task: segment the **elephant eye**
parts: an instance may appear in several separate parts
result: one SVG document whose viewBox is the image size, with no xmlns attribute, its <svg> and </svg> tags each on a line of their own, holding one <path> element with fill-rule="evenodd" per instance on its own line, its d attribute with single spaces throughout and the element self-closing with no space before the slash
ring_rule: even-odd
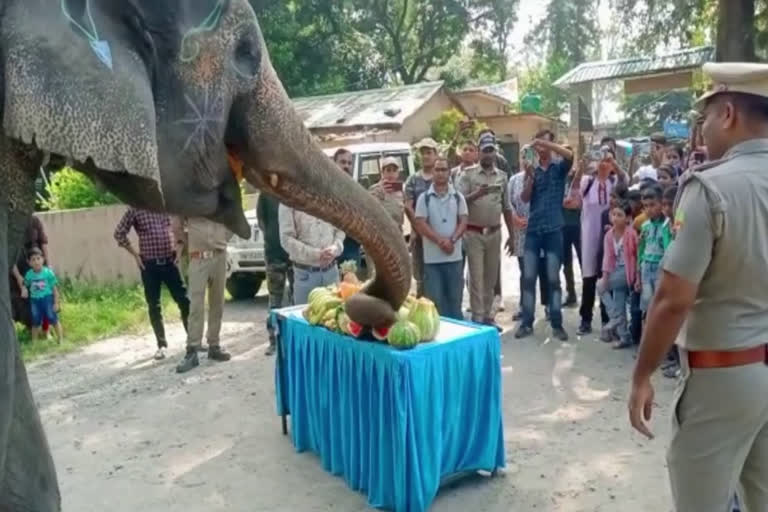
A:
<svg viewBox="0 0 768 512">
<path fill-rule="evenodd" d="M 258 52 L 251 40 L 245 39 L 241 39 L 238 43 L 235 49 L 234 56 L 234 66 L 238 73 L 247 78 L 252 78 L 256 76 L 259 70 L 260 59 L 259 58 Z"/>
</svg>

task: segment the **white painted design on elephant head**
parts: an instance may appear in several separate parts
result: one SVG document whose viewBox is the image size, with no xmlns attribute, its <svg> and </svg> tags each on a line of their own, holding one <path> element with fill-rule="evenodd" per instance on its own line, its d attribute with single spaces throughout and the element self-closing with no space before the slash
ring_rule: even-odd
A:
<svg viewBox="0 0 768 512">
<path fill-rule="evenodd" d="M 92 50 L 99 60 L 107 66 L 111 70 L 113 70 L 113 65 L 111 49 L 108 41 L 100 39 L 96 25 L 93 19 L 89 0 L 85 0 L 85 13 L 87 16 L 87 22 L 90 28 L 85 27 L 74 19 L 67 8 L 66 4 L 66 0 L 61 0 L 60 5 L 62 11 L 64 15 L 75 27 L 79 29 L 88 40 Z"/>
<path fill-rule="evenodd" d="M 187 111 L 188 117 L 179 120 L 175 123 L 190 126 L 191 131 L 181 150 L 182 155 L 190 152 L 192 157 L 204 162 L 207 158 L 198 158 L 207 154 L 218 146 L 223 128 L 226 122 L 226 115 L 223 99 L 217 95 L 212 98 L 208 88 L 205 88 L 201 103 L 197 104 L 188 94 L 184 94 L 185 101 L 188 107 Z M 215 183 L 215 175 L 204 165 L 202 178 L 209 182 Z"/>
<path fill-rule="evenodd" d="M 200 54 L 200 43 L 191 39 L 192 37 L 205 32 L 213 31 L 218 25 L 223 12 L 225 3 L 224 0 L 218 0 L 211 12 L 201 24 L 189 30 L 182 38 L 181 45 L 180 60 L 183 62 L 189 62 L 195 59 Z"/>
</svg>

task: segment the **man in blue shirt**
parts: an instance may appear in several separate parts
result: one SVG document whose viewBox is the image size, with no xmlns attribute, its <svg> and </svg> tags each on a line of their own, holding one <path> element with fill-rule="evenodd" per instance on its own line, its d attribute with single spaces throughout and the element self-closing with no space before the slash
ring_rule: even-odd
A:
<svg viewBox="0 0 768 512">
<path fill-rule="evenodd" d="M 522 297 L 523 307 L 523 319 L 515 335 L 517 339 L 530 336 L 533 332 L 536 281 L 540 251 L 545 254 L 548 283 L 550 320 L 554 337 L 565 342 L 569 337 L 563 328 L 561 288 L 559 274 L 562 260 L 564 219 L 562 206 L 567 176 L 572 166 L 573 152 L 553 142 L 554 134 L 547 129 L 536 135 L 533 146 L 539 162 L 523 159 L 523 165 L 526 175 L 521 197 L 522 201 L 531 203 L 525 242 Z M 561 157 L 556 163 L 554 156 L 555 153 Z"/>
<path fill-rule="evenodd" d="M 434 302 L 440 315 L 458 320 L 464 320 L 461 308 L 464 284 L 463 275 L 462 237 L 467 227 L 468 211 L 465 198 L 455 190 L 450 181 L 450 172 L 447 160 L 438 156 L 434 166 L 432 183 L 429 189 L 418 198 L 415 210 L 416 230 L 423 237 L 424 281 L 425 295 Z"/>
</svg>

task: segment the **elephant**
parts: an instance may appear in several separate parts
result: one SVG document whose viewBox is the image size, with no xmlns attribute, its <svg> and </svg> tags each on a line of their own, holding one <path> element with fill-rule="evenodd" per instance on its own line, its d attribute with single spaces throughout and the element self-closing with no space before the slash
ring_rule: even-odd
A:
<svg viewBox="0 0 768 512">
<path fill-rule="evenodd" d="M 351 319 L 368 326 L 391 324 L 411 285 L 410 258 L 400 231 L 381 206 L 324 155 L 296 113 L 271 64 L 258 21 L 247 0 L 0 0 L 0 80 L 2 127 L 0 134 L 0 247 L 0 265 L 7 270 L 20 249 L 23 232 L 35 207 L 34 179 L 41 165 L 69 165 L 104 186 L 126 203 L 143 209 L 210 218 L 244 237 L 249 231 L 242 209 L 236 167 L 247 181 L 286 204 L 332 223 L 360 242 L 376 264 L 376 277 L 348 302 L 347 311 Z M 61 498 L 53 459 L 32 394 L 11 319 L 8 272 L 0 272 L 0 380 L 0 512 L 45 512 L 61 510 Z"/>
</svg>

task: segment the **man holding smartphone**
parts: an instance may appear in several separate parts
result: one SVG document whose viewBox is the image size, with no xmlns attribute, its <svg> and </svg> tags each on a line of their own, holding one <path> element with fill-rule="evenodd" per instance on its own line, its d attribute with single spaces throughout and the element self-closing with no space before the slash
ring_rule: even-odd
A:
<svg viewBox="0 0 768 512">
<path fill-rule="evenodd" d="M 549 295 L 550 320 L 554 337 L 562 341 L 568 341 L 568 335 L 563 328 L 562 305 L 562 294 L 559 277 L 563 250 L 563 229 L 564 223 L 562 202 L 565 194 L 566 178 L 572 166 L 573 160 L 573 152 L 553 142 L 554 134 L 547 129 L 536 135 L 533 145 L 538 157 L 538 166 L 528 160 L 524 160 L 525 180 L 521 200 L 531 204 L 525 241 L 523 279 L 523 319 L 515 335 L 516 339 L 532 335 L 535 304 L 535 289 L 540 253 L 543 249 L 546 258 Z M 553 157 L 555 153 L 563 158 L 556 162 Z"/>
<path fill-rule="evenodd" d="M 509 232 L 513 233 L 513 220 L 507 196 L 507 175 L 496 167 L 496 137 L 490 133 L 486 133 L 479 139 L 480 165 L 466 169 L 459 180 L 458 190 L 465 197 L 468 207 L 468 223 L 465 237 L 469 268 L 470 305 L 474 322 L 497 326 L 493 317 L 494 290 L 498 277 L 500 265 L 501 243 L 501 218 L 503 214 Z"/>
</svg>

